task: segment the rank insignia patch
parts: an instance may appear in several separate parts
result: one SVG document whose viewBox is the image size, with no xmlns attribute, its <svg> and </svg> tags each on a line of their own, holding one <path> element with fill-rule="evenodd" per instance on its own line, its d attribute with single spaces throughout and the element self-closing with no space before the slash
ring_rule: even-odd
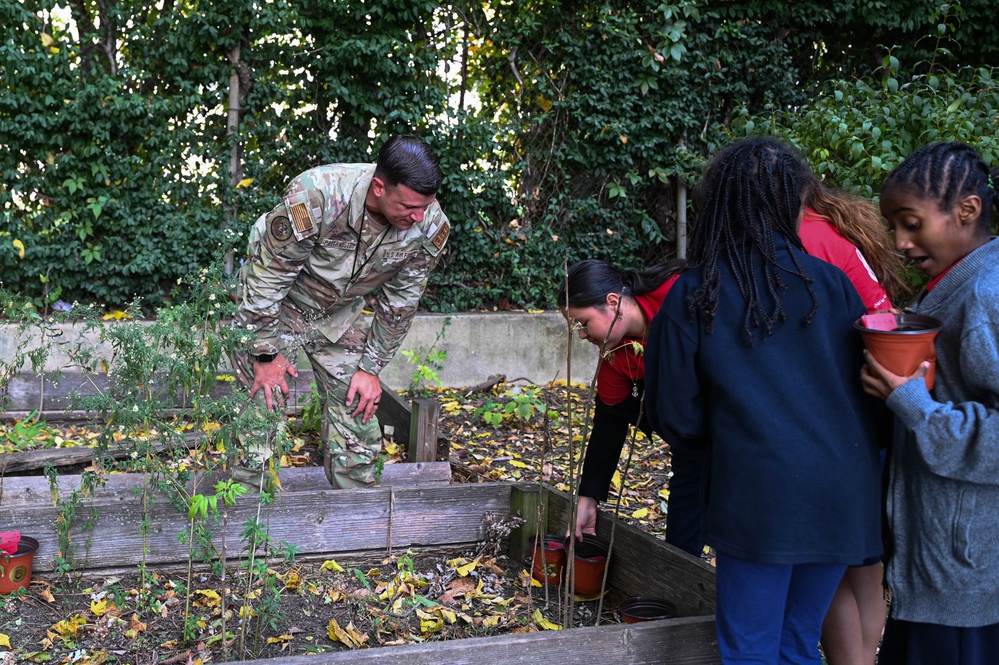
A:
<svg viewBox="0 0 999 665">
<path fill-rule="evenodd" d="M 436 232 L 432 239 L 433 244 L 438 248 L 438 250 L 442 249 L 448 238 L 450 231 L 450 227 L 448 223 L 444 222 L 443 226 Z"/>
<path fill-rule="evenodd" d="M 291 216 L 294 222 L 295 230 L 301 234 L 306 234 L 314 231 L 314 224 L 307 207 L 305 203 L 300 202 L 292 205 L 290 209 Z"/>
<path fill-rule="evenodd" d="M 282 242 L 287 241 L 292 235 L 292 227 L 288 218 L 284 216 L 278 216 L 273 219 L 270 224 L 270 231 L 275 240 Z"/>
</svg>

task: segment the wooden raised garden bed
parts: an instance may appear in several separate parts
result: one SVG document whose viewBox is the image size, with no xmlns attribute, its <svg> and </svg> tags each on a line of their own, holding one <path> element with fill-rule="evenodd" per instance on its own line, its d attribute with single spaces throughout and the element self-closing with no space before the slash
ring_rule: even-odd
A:
<svg viewBox="0 0 999 665">
<path fill-rule="evenodd" d="M 546 533 L 565 533 L 570 498 L 558 491 L 533 485 L 501 482 L 452 483 L 447 462 L 387 465 L 380 487 L 361 490 L 331 490 L 321 468 L 283 469 L 280 476 L 283 488 L 269 509 L 270 537 L 296 544 L 303 560 L 364 560 L 411 549 L 448 551 L 477 544 L 485 538 L 487 524 L 516 513 L 528 518 L 501 546 L 529 568 L 536 516 L 542 510 Z M 658 621 L 506 635 L 248 661 L 256 664 L 317 665 L 344 663 L 454 664 L 487 662 L 493 665 L 536 663 L 567 665 L 668 663 L 703 664 L 719 662 L 714 628 L 714 568 L 627 524 L 619 523 L 614 530 L 614 547 L 608 574 L 608 590 L 614 597 L 651 596 L 665 598 L 677 606 L 677 618 Z M 87 515 L 95 515 L 86 534 L 75 523 L 71 537 L 78 544 L 89 539 L 90 548 L 75 555 L 77 566 L 85 555 L 86 573 L 135 568 L 146 548 L 145 564 L 149 568 L 187 565 L 187 547 L 178 543 L 178 534 L 187 530 L 190 521 L 164 498 L 148 502 L 144 518 L 135 491 L 147 482 L 138 474 L 116 474 L 84 504 Z M 55 524 L 59 514 L 46 479 L 38 476 L 5 476 L 0 497 L 0 530 L 16 528 L 40 541 L 33 569 L 42 574 L 55 570 L 58 539 Z M 256 515 L 259 505 L 255 496 L 244 496 L 230 509 L 229 524 L 240 524 Z M 597 534 L 605 540 L 611 540 L 612 516 L 598 514 Z M 60 476 L 58 486 L 64 497 L 80 484 L 78 476 Z M 142 541 L 139 524 L 145 518 L 152 527 Z"/>
</svg>

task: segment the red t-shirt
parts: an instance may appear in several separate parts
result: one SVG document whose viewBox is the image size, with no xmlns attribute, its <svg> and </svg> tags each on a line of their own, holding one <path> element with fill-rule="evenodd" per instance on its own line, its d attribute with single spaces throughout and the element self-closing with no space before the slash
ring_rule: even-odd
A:
<svg viewBox="0 0 999 665">
<path fill-rule="evenodd" d="M 959 260 L 951 265 L 938 275 L 931 280 L 926 286 L 925 289 L 927 293 L 931 291 L 947 273 L 957 265 L 961 261 Z"/>
<path fill-rule="evenodd" d="M 798 233 L 804 247 L 808 253 L 840 268 L 850 279 L 868 310 L 880 310 L 892 308 L 888 296 L 859 249 L 843 236 L 825 219 L 809 208 L 805 208 L 803 220 Z"/>
<path fill-rule="evenodd" d="M 601 401 L 609 405 L 619 404 L 631 394 L 635 381 L 644 380 L 644 355 L 645 341 L 637 338 L 624 338 L 617 349 L 602 361 L 597 380 L 597 393 Z M 648 325 L 660 308 L 667 293 L 679 276 L 679 273 L 672 276 L 653 292 L 635 297 Z M 632 343 L 638 343 L 641 352 L 636 353 Z"/>
</svg>

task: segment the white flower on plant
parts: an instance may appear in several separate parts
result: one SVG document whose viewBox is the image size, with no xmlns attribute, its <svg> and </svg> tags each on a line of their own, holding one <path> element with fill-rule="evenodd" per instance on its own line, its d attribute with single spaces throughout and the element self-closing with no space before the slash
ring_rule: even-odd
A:
<svg viewBox="0 0 999 665">
<path fill-rule="evenodd" d="M 139 409 L 137 405 L 133 405 L 132 410 L 134 412 L 138 412 Z"/>
<path fill-rule="evenodd" d="M 209 298 L 209 301 L 215 301 L 216 299 L 216 298 L 215 294 L 210 294 Z"/>
</svg>

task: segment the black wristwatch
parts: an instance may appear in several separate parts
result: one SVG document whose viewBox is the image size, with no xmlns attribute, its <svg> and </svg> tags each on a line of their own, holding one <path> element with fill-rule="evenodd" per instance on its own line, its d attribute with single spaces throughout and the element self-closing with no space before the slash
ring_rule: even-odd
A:
<svg viewBox="0 0 999 665">
<path fill-rule="evenodd" d="M 273 353 L 268 353 L 264 354 L 254 355 L 255 360 L 259 363 L 264 364 L 272 362 L 277 356 L 279 354 Z"/>
</svg>

